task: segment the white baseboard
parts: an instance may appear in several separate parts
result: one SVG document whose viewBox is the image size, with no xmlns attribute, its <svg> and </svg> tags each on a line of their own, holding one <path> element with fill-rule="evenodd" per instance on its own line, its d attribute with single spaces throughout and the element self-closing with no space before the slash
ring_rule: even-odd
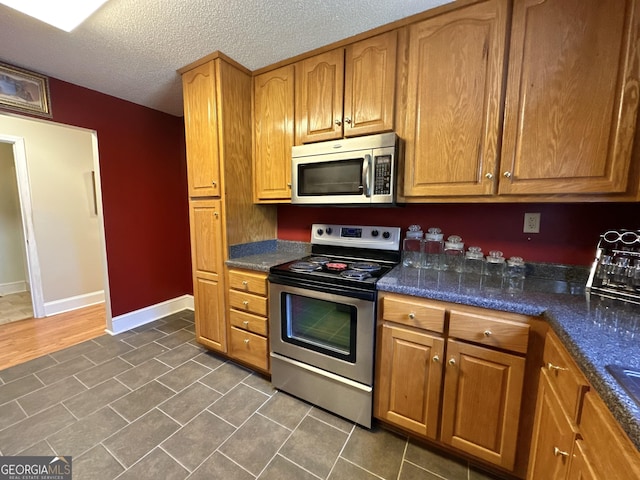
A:
<svg viewBox="0 0 640 480">
<path fill-rule="evenodd" d="M 23 292 L 27 291 L 27 284 L 25 280 L 21 281 L 4 283 L 0 284 L 0 296 Z"/>
<path fill-rule="evenodd" d="M 44 303 L 44 310 L 45 316 L 49 316 L 77 309 L 104 302 L 105 298 L 104 290 L 84 294 Z"/>
<path fill-rule="evenodd" d="M 183 295 L 183 296 L 172 299 L 112 318 L 112 330 L 106 329 L 107 333 L 114 335 L 151 322 L 166 316 L 186 309 L 190 310 L 194 310 L 194 300 L 193 295 Z"/>
</svg>

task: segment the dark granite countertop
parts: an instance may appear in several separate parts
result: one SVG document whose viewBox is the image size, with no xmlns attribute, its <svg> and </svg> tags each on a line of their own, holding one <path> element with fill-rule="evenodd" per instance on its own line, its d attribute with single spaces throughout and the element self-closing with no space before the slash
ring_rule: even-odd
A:
<svg viewBox="0 0 640 480">
<path fill-rule="evenodd" d="M 543 316 L 560 338 L 594 388 L 604 401 L 636 446 L 640 450 L 640 408 L 609 372 L 605 367 L 613 364 L 640 370 L 640 306 L 616 300 L 604 299 L 584 292 L 585 279 L 567 275 L 563 278 L 526 277 L 523 292 L 509 293 L 504 290 L 482 288 L 478 277 L 474 279 L 449 272 L 442 272 L 398 266 L 376 283 L 378 290 L 391 292 L 533 316 Z"/>
<path fill-rule="evenodd" d="M 230 247 L 229 259 L 225 262 L 227 266 L 265 272 L 269 271 L 270 267 L 303 257 L 310 253 L 310 244 L 304 242 L 300 242 L 277 240 L 266 240 L 268 241 L 255 242 L 247 244 L 238 245 Z"/>
</svg>

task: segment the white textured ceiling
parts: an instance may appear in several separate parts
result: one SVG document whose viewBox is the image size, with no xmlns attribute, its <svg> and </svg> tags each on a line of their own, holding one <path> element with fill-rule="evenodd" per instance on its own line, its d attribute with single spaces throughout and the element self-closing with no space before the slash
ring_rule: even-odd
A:
<svg viewBox="0 0 640 480">
<path fill-rule="evenodd" d="M 67 33 L 0 5 L 0 61 L 24 68 L 178 116 L 182 115 L 182 95 L 179 76 L 176 70 L 216 50 L 221 51 L 249 69 L 254 70 L 451 1 L 449 0 L 148 0 L 109 0 L 102 8 L 71 33 Z"/>
</svg>

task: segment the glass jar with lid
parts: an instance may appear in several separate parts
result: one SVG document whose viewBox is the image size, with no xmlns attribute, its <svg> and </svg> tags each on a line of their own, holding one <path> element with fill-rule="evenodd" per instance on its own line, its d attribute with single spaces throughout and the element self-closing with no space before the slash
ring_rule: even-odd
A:
<svg viewBox="0 0 640 480">
<path fill-rule="evenodd" d="M 512 256 L 507 260 L 506 264 L 505 283 L 507 292 L 514 293 L 522 292 L 524 287 L 525 275 L 525 264 L 522 257 Z"/>
<path fill-rule="evenodd" d="M 419 268 L 423 267 L 424 259 L 423 240 L 422 242 L 423 234 L 420 225 L 410 225 L 406 234 L 405 238 L 403 241 L 402 260 L 403 266 Z"/>
<path fill-rule="evenodd" d="M 452 271 L 460 273 L 462 272 L 464 259 L 464 244 L 461 237 L 457 235 L 450 235 L 444 245 L 444 251 L 442 257 L 441 270 Z"/>
<path fill-rule="evenodd" d="M 489 251 L 489 255 L 486 256 L 486 260 L 484 264 L 483 275 L 483 287 L 490 289 L 501 289 L 506 265 L 504 256 L 502 251 Z"/>
<path fill-rule="evenodd" d="M 444 244 L 443 239 L 443 235 L 440 228 L 436 227 L 430 227 L 424 237 L 424 267 L 430 269 L 440 269 L 440 262 L 443 251 Z"/>
<path fill-rule="evenodd" d="M 464 273 L 472 275 L 481 275 L 483 271 L 484 260 L 484 256 L 480 246 L 470 246 L 467 251 L 465 255 L 464 264 Z"/>
</svg>

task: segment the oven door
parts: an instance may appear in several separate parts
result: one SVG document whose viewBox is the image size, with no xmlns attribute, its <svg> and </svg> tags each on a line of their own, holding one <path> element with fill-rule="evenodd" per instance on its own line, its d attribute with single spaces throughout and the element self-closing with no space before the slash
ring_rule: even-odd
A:
<svg viewBox="0 0 640 480">
<path fill-rule="evenodd" d="M 336 287 L 328 286 L 324 288 L 320 286 L 306 287 L 279 284 L 270 282 L 270 317 L 271 325 L 270 336 L 271 352 L 370 386 L 373 384 L 374 343 L 375 327 L 375 291 L 358 293 L 351 296 L 345 292 L 336 293 Z"/>
</svg>

